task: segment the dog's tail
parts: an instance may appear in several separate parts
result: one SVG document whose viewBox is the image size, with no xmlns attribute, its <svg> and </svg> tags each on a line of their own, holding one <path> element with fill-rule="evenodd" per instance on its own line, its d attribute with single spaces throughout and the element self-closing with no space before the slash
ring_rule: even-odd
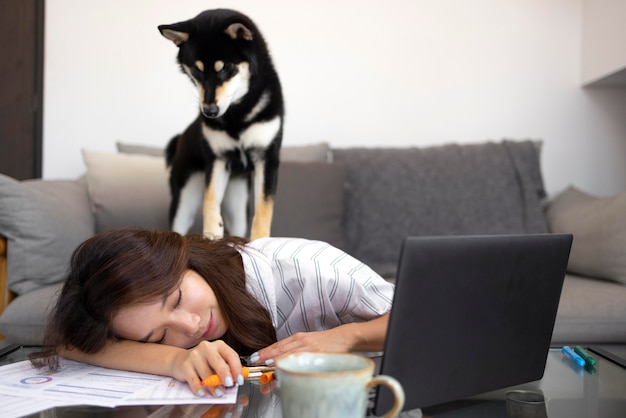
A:
<svg viewBox="0 0 626 418">
<path fill-rule="evenodd" d="M 166 148 L 165 152 L 166 162 L 166 166 L 168 167 L 172 165 L 173 160 L 176 153 L 178 142 L 181 136 L 182 135 L 178 134 L 171 139 Z"/>
</svg>

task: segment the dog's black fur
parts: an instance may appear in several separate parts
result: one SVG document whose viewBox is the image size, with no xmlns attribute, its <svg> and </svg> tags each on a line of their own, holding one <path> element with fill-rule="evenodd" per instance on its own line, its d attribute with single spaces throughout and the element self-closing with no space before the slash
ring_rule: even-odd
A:
<svg viewBox="0 0 626 418">
<path fill-rule="evenodd" d="M 251 239 L 269 235 L 279 166 L 279 154 L 282 140 L 284 107 L 280 82 L 263 37 L 251 19 L 234 10 L 216 9 L 206 11 L 187 21 L 157 27 L 161 34 L 179 47 L 177 59 L 182 69 L 196 85 L 200 94 L 200 115 L 181 135 L 174 136 L 166 148 L 166 160 L 171 169 L 169 182 L 172 195 L 169 217 L 172 229 L 183 234 L 188 232 L 203 197 L 203 234 L 208 237 L 224 236 L 224 226 L 229 234 L 243 236 L 247 235 L 248 182 L 254 178 L 255 207 L 250 234 Z M 204 181 L 197 179 L 200 174 Z"/>
</svg>

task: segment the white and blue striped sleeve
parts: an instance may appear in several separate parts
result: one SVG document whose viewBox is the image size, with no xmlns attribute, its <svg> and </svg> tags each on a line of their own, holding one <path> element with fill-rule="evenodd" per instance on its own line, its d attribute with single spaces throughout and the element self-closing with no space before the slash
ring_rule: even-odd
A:
<svg viewBox="0 0 626 418">
<path fill-rule="evenodd" d="M 270 260 L 273 276 L 277 310 L 277 337 L 282 338 L 300 331 L 313 331 L 327 329 L 346 323 L 367 321 L 378 317 L 390 311 L 395 286 L 385 280 L 363 263 L 342 251 L 324 242 L 294 238 L 264 238 L 250 242 L 249 246 L 257 250 Z"/>
</svg>

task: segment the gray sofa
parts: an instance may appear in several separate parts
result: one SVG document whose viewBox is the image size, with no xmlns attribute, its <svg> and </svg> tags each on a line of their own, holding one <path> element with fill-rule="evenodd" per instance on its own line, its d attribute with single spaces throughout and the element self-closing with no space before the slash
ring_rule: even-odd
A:
<svg viewBox="0 0 626 418">
<path fill-rule="evenodd" d="M 328 241 L 361 259 L 387 278 L 394 278 L 398 254 L 403 237 L 407 235 L 446 235 L 566 232 L 574 234 L 574 242 L 553 336 L 553 343 L 626 343 L 626 194 L 605 198 L 592 197 L 572 187 L 546 202 L 539 161 L 541 143 L 534 141 L 503 141 L 461 145 L 454 144 L 420 148 L 357 148 L 331 149 L 325 144 L 283 148 L 272 234 L 276 236 L 298 236 Z M 80 242 L 97 232 L 111 228 L 130 226 L 158 229 L 166 229 L 169 200 L 166 169 L 160 149 L 118 144 L 118 153 L 83 151 L 87 173 L 77 180 L 34 180 L 22 182 L 0 175 L 0 235 L 6 238 L 6 281 L 10 290 L 4 297 L 14 297 L 0 317 L 0 332 L 10 341 L 27 344 L 40 343 L 48 310 L 61 286 L 70 254 Z M 200 231 L 198 218 L 194 230 Z"/>
</svg>

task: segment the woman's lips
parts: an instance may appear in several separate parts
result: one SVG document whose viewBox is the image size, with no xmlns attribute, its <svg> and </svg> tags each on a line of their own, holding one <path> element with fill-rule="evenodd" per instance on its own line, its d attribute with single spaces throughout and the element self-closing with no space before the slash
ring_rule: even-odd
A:
<svg viewBox="0 0 626 418">
<path fill-rule="evenodd" d="M 214 317 L 211 314 L 210 319 L 207 328 L 206 332 L 202 335 L 202 339 L 206 340 L 210 339 L 210 337 L 214 331 L 216 326 Z"/>
</svg>

